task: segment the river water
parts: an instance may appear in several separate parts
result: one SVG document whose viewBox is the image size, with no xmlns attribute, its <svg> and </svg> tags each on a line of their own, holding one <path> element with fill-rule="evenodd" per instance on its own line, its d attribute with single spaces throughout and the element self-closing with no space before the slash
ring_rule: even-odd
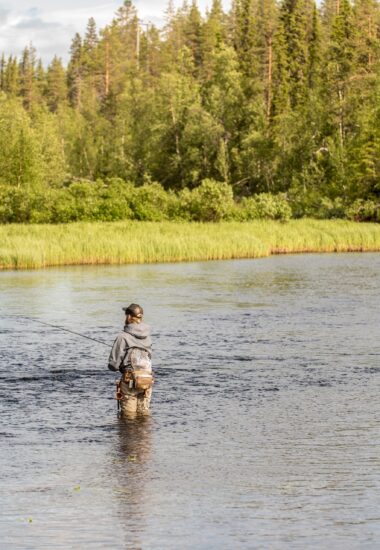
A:
<svg viewBox="0 0 380 550">
<path fill-rule="evenodd" d="M 380 254 L 281 256 L 258 260 L 115 267 L 75 267 L 33 271 L 0 273 L 1 308 L 0 329 L 0 414 L 1 422 L 0 547 L 6 549 L 98 549 L 378 548 L 380 537 Z M 113 395 L 116 375 L 107 371 L 108 348 L 18 316 L 31 316 L 111 343 L 124 322 L 121 307 L 131 302 L 142 303 L 153 332 L 156 381 L 150 418 L 119 420 Z"/>
</svg>

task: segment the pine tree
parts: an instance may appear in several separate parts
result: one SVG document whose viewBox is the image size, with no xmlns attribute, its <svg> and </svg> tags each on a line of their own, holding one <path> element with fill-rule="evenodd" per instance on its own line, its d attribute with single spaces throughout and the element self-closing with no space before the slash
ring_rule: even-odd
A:
<svg viewBox="0 0 380 550">
<path fill-rule="evenodd" d="M 333 128 L 337 129 L 339 138 L 340 147 L 343 148 L 349 115 L 347 108 L 347 95 L 349 84 L 349 80 L 354 68 L 354 40 L 355 30 L 353 24 L 353 17 L 352 10 L 349 0 L 342 0 L 339 11 L 333 19 L 331 35 L 331 41 L 329 45 L 327 64 L 327 78 L 325 82 L 325 89 L 327 109 L 328 116 Z"/>
<path fill-rule="evenodd" d="M 314 5 L 312 19 L 311 30 L 308 43 L 308 52 L 307 83 L 310 90 L 318 90 L 320 83 L 322 67 L 322 59 L 321 55 L 322 51 L 321 46 L 321 35 L 319 15 L 316 4 Z"/>
<path fill-rule="evenodd" d="M 235 27 L 234 32 L 234 44 L 243 73 L 245 76 L 249 77 L 257 72 L 257 67 L 253 65 L 256 63 L 255 52 L 255 25 L 253 0 L 236 0 L 234 8 L 235 12 L 234 23 Z"/>
<path fill-rule="evenodd" d="M 137 11 L 131 0 L 125 0 L 123 6 L 118 9 L 112 27 L 112 31 L 114 31 L 117 44 L 115 42 L 116 50 L 113 54 L 118 56 L 122 67 L 127 71 L 132 69 L 139 65 L 140 45 L 140 26 Z"/>
<path fill-rule="evenodd" d="M 280 10 L 280 17 L 282 28 L 284 35 L 284 41 L 287 63 L 287 70 L 289 78 L 289 87 L 290 105 L 294 107 L 303 100 L 305 95 L 306 85 L 307 47 L 307 36 L 308 24 L 306 4 L 304 0 L 283 0 Z"/>
<path fill-rule="evenodd" d="M 52 61 L 47 70 L 47 85 L 45 95 L 47 104 L 51 111 L 56 112 L 59 106 L 66 101 L 68 92 L 67 87 L 65 71 L 61 59 L 55 56 Z"/>
<path fill-rule="evenodd" d="M 82 107 L 82 99 L 84 79 L 83 50 L 82 38 L 77 32 L 71 44 L 70 53 L 71 57 L 68 65 L 67 74 L 68 93 L 71 104 L 78 109 Z"/>
<path fill-rule="evenodd" d="M 0 62 L 0 89 L 1 91 L 5 91 L 5 81 L 6 63 L 5 56 L 6 55 L 2 54 Z"/>
<path fill-rule="evenodd" d="M 363 74 L 380 73 L 380 65 L 379 61 L 380 49 L 380 10 L 378 2 L 374 0 L 356 0 L 353 9 L 353 25 L 356 30 L 354 40 L 354 50 L 356 71 Z"/>
<path fill-rule="evenodd" d="M 207 18 L 202 27 L 201 47 L 202 69 L 202 80 L 206 81 L 211 77 L 212 71 L 213 60 L 216 50 L 223 48 L 224 45 L 227 39 L 226 18 L 222 8 L 221 0 L 213 0 L 211 11 L 207 14 Z"/>
<path fill-rule="evenodd" d="M 36 66 L 37 64 L 35 47 L 29 46 L 24 49 L 19 67 L 20 73 L 20 94 L 23 99 L 24 107 L 29 111 L 32 107 L 34 102 L 37 100 L 38 92 L 36 76 Z"/>
<path fill-rule="evenodd" d="M 36 89 L 36 100 L 39 104 L 43 105 L 43 96 L 45 95 L 47 83 L 46 78 L 46 72 L 43 64 L 41 59 L 38 59 L 35 73 Z"/>
<path fill-rule="evenodd" d="M 258 0 L 256 7 L 254 32 L 255 40 L 254 48 L 255 56 L 259 60 L 258 69 L 258 78 L 262 85 L 264 97 L 266 114 L 269 118 L 272 109 L 273 87 L 274 59 L 274 45 L 275 35 L 278 24 L 278 9 L 275 0 Z"/>
<path fill-rule="evenodd" d="M 280 115 L 289 111 L 290 107 L 290 76 L 288 68 L 288 62 L 286 38 L 283 24 L 282 24 L 281 20 L 274 36 L 273 53 L 274 60 L 273 81 L 273 93 L 270 114 L 272 119 L 274 119 Z"/>
<path fill-rule="evenodd" d="M 84 72 L 86 76 L 94 77 L 97 73 L 99 69 L 98 48 L 99 40 L 96 25 L 94 18 L 90 18 L 87 25 L 85 36 L 83 41 L 82 56 L 82 61 L 84 69 Z"/>
<path fill-rule="evenodd" d="M 20 91 L 20 76 L 19 65 L 18 61 L 16 57 L 10 56 L 8 59 L 4 72 L 4 90 L 9 97 L 15 97 L 19 95 Z"/>
<path fill-rule="evenodd" d="M 192 53 L 195 69 L 198 70 L 202 62 L 202 50 L 201 46 L 202 36 L 202 18 L 195 0 L 193 0 L 189 10 L 184 19 L 184 44 Z"/>
</svg>

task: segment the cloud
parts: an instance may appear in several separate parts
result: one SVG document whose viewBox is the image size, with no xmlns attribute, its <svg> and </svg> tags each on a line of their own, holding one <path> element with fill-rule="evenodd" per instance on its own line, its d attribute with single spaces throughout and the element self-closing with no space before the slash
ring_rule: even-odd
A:
<svg viewBox="0 0 380 550">
<path fill-rule="evenodd" d="M 63 58 L 67 58 L 71 40 L 75 32 L 75 27 L 71 25 L 63 25 L 57 22 L 51 21 L 46 21 L 39 17 L 17 17 L 1 29 L 0 40 L 0 51 L 7 56 L 12 55 L 20 56 L 23 49 L 31 43 L 37 50 L 37 56 L 42 58 L 43 62 L 47 65 L 56 54 Z"/>
<path fill-rule="evenodd" d="M 14 29 L 19 29 L 25 31 L 31 30 L 33 33 L 42 31 L 43 33 L 45 30 L 52 31 L 57 30 L 62 28 L 62 25 L 56 22 L 47 22 L 39 18 L 30 18 L 26 19 L 22 19 L 13 26 Z"/>
<path fill-rule="evenodd" d="M 7 23 L 10 12 L 10 10 L 9 9 L 1 8 L 0 6 L 0 28 Z"/>
<path fill-rule="evenodd" d="M 0 0 L 0 55 L 3 51 L 6 55 L 20 55 L 25 46 L 32 43 L 45 64 L 49 63 L 56 54 L 66 62 L 68 61 L 71 42 L 76 32 L 83 35 L 89 18 L 93 16 L 99 29 L 111 22 L 117 9 L 123 4 L 123 0 L 65 0 L 65 4 L 60 0 L 33 0 L 32 6 L 30 0 L 12 0 L 8 0 L 9 5 Z M 133 0 L 140 18 L 157 26 L 163 26 L 167 1 L 159 2 L 155 0 Z M 212 0 L 199 0 L 199 5 L 203 11 L 207 5 L 211 5 Z M 175 0 L 176 7 L 182 6 L 183 0 Z M 223 0 L 226 8 L 230 4 L 230 0 Z"/>
</svg>

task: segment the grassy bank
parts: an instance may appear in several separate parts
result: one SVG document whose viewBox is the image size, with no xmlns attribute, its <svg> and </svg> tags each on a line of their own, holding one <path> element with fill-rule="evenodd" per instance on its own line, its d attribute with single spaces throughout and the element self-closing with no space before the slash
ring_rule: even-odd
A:
<svg viewBox="0 0 380 550">
<path fill-rule="evenodd" d="M 280 253 L 366 251 L 380 251 L 380 225 L 340 221 L 323 221 L 302 219 L 284 223 L 272 221 L 234 222 L 224 222 L 216 224 L 161 222 L 114 222 L 76 223 L 65 225 L 20 225 L 16 224 L 0 226 L 0 269 L 37 268 L 62 265 L 148 263 L 262 257 Z"/>
</svg>

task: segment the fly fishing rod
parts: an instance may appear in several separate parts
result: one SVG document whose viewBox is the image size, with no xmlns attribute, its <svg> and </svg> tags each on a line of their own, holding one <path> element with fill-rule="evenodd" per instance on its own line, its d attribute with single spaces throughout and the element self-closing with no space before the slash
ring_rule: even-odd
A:
<svg viewBox="0 0 380 550">
<path fill-rule="evenodd" d="M 63 327 L 51 324 L 32 317 L 17 315 L 7 315 L 5 317 L 26 319 L 43 325 L 63 331 L 67 332 L 86 339 L 93 341 L 108 347 L 113 347 L 110 345 L 103 341 L 90 337 Z"/>
</svg>

